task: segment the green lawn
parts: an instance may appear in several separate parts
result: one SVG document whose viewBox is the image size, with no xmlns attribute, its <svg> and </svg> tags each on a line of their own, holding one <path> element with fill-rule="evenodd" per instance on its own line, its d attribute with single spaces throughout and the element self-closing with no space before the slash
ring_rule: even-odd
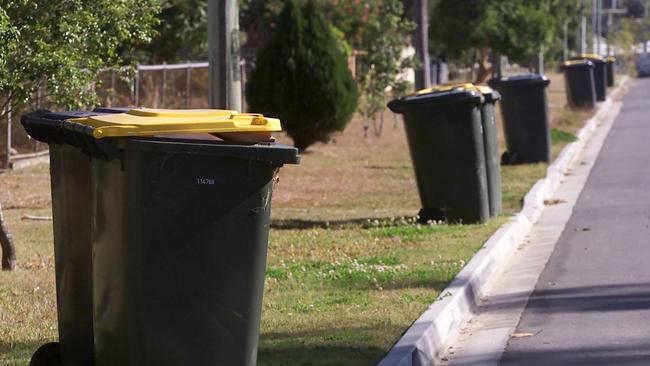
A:
<svg viewBox="0 0 650 366">
<path fill-rule="evenodd" d="M 384 355 L 413 321 L 427 308 L 494 231 L 520 209 L 522 198 L 532 185 L 545 174 L 546 164 L 502 167 L 504 214 L 484 224 L 468 225 L 416 225 L 413 217 L 420 207 L 402 125 L 387 112 L 383 135 L 363 137 L 362 121 L 356 119 L 328 145 L 316 145 L 304 156 L 301 165 L 283 167 L 275 193 L 259 354 L 259 365 L 373 365 Z M 39 344 L 56 339 L 55 296 L 51 222 L 21 220 L 22 214 L 50 215 L 49 178 L 46 165 L 0 174 L 0 199 L 18 248 L 18 268 L 14 273 L 0 272 L 0 365 L 25 365 Z M 554 155 L 569 142 L 589 113 L 565 110 L 563 83 L 560 76 L 553 74 L 549 97 L 554 129 Z"/>
</svg>

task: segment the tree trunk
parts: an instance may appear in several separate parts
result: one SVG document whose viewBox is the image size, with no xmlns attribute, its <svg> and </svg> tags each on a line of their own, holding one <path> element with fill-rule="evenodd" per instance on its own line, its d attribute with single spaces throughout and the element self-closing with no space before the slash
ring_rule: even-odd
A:
<svg viewBox="0 0 650 366">
<path fill-rule="evenodd" d="M 489 61 L 490 53 L 490 49 L 485 47 L 480 49 L 479 68 L 475 82 L 478 84 L 483 83 L 491 76 L 492 72 L 492 66 Z"/>
<path fill-rule="evenodd" d="M 15 269 L 16 259 L 15 252 L 15 248 L 13 243 L 12 238 L 4 222 L 1 204 L 0 207 L 0 246 L 2 250 L 2 270 L 11 270 Z"/>
</svg>

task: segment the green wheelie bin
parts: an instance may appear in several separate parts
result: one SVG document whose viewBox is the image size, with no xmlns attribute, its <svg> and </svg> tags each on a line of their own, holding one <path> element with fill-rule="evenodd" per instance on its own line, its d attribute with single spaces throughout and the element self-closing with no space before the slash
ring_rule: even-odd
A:
<svg viewBox="0 0 650 366">
<path fill-rule="evenodd" d="M 488 80 L 488 85 L 498 91 L 502 97 L 500 107 L 502 112 L 504 132 L 507 150 L 502 156 L 502 164 L 516 164 L 550 162 L 551 148 L 547 90 L 550 81 L 545 75 L 531 74 L 523 75 L 511 76 Z"/>
<path fill-rule="evenodd" d="M 63 119 L 84 117 L 106 113 L 119 113 L 124 111 L 117 109 L 104 109 L 103 111 L 54 113 L 44 110 L 35 112 L 22 116 L 21 123 L 32 138 L 49 145 L 53 222 L 55 269 L 55 278 L 59 342 L 44 344 L 34 354 L 30 364 L 36 366 L 40 365 L 85 366 L 92 364 L 94 358 L 92 304 L 92 270 L 91 219 L 92 210 L 91 191 L 91 159 L 79 149 L 66 143 L 61 126 Z"/>
<path fill-rule="evenodd" d="M 569 106 L 573 108 L 582 108 L 593 109 L 596 104 L 596 90 L 594 80 L 594 64 L 588 60 L 575 60 L 563 62 L 560 67 L 564 74 L 565 86 L 566 93 Z"/>
<path fill-rule="evenodd" d="M 595 54 L 581 54 L 576 57 L 572 58 L 572 60 L 578 60 L 582 59 L 591 61 L 594 65 L 594 82 L 596 94 L 596 101 L 605 101 L 607 97 L 607 93 L 608 79 L 607 63 L 606 59 L 599 55 Z"/>
<path fill-rule="evenodd" d="M 502 211 L 502 197 L 501 186 L 500 163 L 498 135 L 496 124 L 496 112 L 495 114 L 496 103 L 501 99 L 501 95 L 495 90 L 486 86 L 475 86 L 484 95 L 484 102 L 481 108 L 481 113 L 485 153 L 486 163 L 486 170 L 489 205 L 490 216 L 498 216 Z"/>
<path fill-rule="evenodd" d="M 436 87 L 421 91 L 415 94 L 391 101 L 387 106 L 394 112 L 404 115 L 406 132 L 422 206 L 419 215 L 419 221 L 424 223 L 433 220 L 461 221 L 466 223 L 485 222 L 490 215 L 486 171 L 485 149 L 481 113 L 485 97 L 471 84 Z"/>
<path fill-rule="evenodd" d="M 280 121 L 259 115 L 225 114 L 221 111 L 133 110 L 125 113 L 62 120 L 61 128 L 74 144 L 90 157 L 92 202 L 92 271 L 94 351 L 95 364 L 107 366 L 128 365 L 256 365 L 256 359 L 266 259 L 272 190 L 278 170 L 285 163 L 299 163 L 297 149 L 269 142 L 222 141 L 208 133 L 217 133 L 224 138 L 244 133 L 264 135 L 280 129 Z"/>
</svg>

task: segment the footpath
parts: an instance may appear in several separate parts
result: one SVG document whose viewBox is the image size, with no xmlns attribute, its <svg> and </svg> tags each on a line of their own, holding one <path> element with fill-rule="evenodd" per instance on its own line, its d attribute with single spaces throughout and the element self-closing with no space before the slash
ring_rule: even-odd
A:
<svg viewBox="0 0 650 366">
<path fill-rule="evenodd" d="M 620 112 L 614 120 L 600 123 L 605 127 L 596 131 L 555 192 L 540 217 L 501 273 L 487 286 L 473 315 L 461 328 L 457 337 L 450 343 L 437 363 L 443 365 L 650 365 L 650 79 L 638 79 L 619 105 Z"/>
</svg>

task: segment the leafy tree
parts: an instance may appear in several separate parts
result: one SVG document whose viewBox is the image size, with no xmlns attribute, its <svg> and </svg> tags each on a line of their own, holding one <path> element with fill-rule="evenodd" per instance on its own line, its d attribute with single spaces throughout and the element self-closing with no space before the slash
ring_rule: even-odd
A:
<svg viewBox="0 0 650 366">
<path fill-rule="evenodd" d="M 380 135 L 383 127 L 383 114 L 386 102 L 386 89 L 390 87 L 397 95 L 406 91 L 407 83 L 398 76 L 407 68 L 417 66 L 413 57 L 403 57 L 402 53 L 415 26 L 405 15 L 404 8 L 402 0 L 382 0 L 348 1 L 333 0 L 326 2 L 325 13 L 338 28 L 346 35 L 346 39 L 354 49 L 363 51 L 363 55 L 358 59 L 358 68 L 359 74 L 358 81 L 362 96 L 359 106 L 359 112 L 365 119 L 364 127 L 367 131 L 371 122 L 376 135 Z M 379 115 L 380 121 L 376 121 Z"/>
<path fill-rule="evenodd" d="M 632 32 L 634 33 L 634 43 L 636 44 L 643 43 L 644 52 L 647 52 L 647 41 L 650 40 L 650 18 L 641 18 L 639 19 L 629 19 L 626 21 L 630 24 L 627 24 Z"/>
<path fill-rule="evenodd" d="M 120 51 L 132 50 L 135 43 L 149 41 L 153 33 L 152 28 L 158 8 L 158 0 L 24 0 L 18 1 L 0 0 L 0 119 L 10 112 L 28 109 L 38 101 L 33 97 L 39 88 L 43 90 L 41 101 L 65 108 L 76 108 L 81 107 L 97 98 L 90 87 L 96 75 L 102 68 L 121 64 Z M 0 241 L 6 242 L 10 238 L 0 215 Z M 10 258 L 14 257 L 13 246 L 6 245 L 10 252 L 3 251 L 3 257 Z"/>
<path fill-rule="evenodd" d="M 327 142 L 332 132 L 343 130 L 349 121 L 357 103 L 357 89 L 338 44 L 327 23 L 313 0 L 308 0 L 304 7 L 300 6 L 298 0 L 288 0 L 278 20 L 276 29 L 270 42 L 259 54 L 257 65 L 247 87 L 247 97 L 251 110 L 259 111 L 266 114 L 279 117 L 298 148 L 302 150 L 316 142 Z"/>
<path fill-rule="evenodd" d="M 284 6 L 285 0 L 239 0 L 240 28 L 246 35 L 246 40 L 242 47 L 252 49 L 258 49 L 267 43 L 275 27 L 278 15 L 282 10 Z"/>
<path fill-rule="evenodd" d="M 157 64 L 164 62 L 177 62 L 189 59 L 206 59 L 208 47 L 207 26 L 207 0 L 162 0 L 161 11 L 157 14 L 158 24 L 155 29 L 156 33 L 150 42 L 139 47 L 137 55 L 124 55 L 136 58 L 142 62 Z"/>
<path fill-rule="evenodd" d="M 617 46 L 621 50 L 621 54 L 617 55 L 617 59 L 625 62 L 621 64 L 626 65 L 633 64 L 635 53 L 634 45 L 637 44 L 636 39 L 637 33 L 635 32 L 638 25 L 637 25 L 633 19 L 627 18 L 623 18 L 613 30 L 610 38 L 613 44 Z"/>
<path fill-rule="evenodd" d="M 546 52 L 547 58 L 551 60 L 562 60 L 564 51 L 564 24 L 567 23 L 568 49 L 578 51 L 580 44 L 580 32 L 581 16 L 586 14 L 587 9 L 583 1 L 579 0 L 563 0 L 556 3 L 552 6 L 554 10 L 554 19 L 555 37 L 552 37 L 551 43 L 545 48 Z"/>
<path fill-rule="evenodd" d="M 359 0 L 355 1 L 339 0 L 319 0 L 322 15 L 336 28 L 335 33 L 341 32 L 343 36 L 340 43 L 341 48 L 349 52 L 349 48 L 360 52 L 357 62 L 357 80 L 362 99 L 358 109 L 366 120 L 366 128 L 369 120 L 376 122 L 377 117 L 385 108 L 385 89 L 390 88 L 397 92 L 405 90 L 406 82 L 397 76 L 406 68 L 415 66 L 412 58 L 402 59 L 402 51 L 407 46 L 410 35 L 415 25 L 408 20 L 403 7 L 403 0 Z M 241 8 L 241 26 L 248 36 L 249 44 L 257 45 L 264 42 L 263 34 L 275 26 L 278 6 L 284 0 L 240 0 Z"/>
<path fill-rule="evenodd" d="M 473 49 L 478 51 L 480 55 L 477 82 L 481 82 L 488 78 L 491 72 L 488 60 L 491 51 L 507 56 L 516 61 L 525 60 L 538 52 L 541 46 L 549 45 L 556 29 L 555 8 L 562 0 L 457 0 L 437 2 L 430 20 L 430 39 L 434 52 L 444 54 L 450 57 L 459 57 L 468 50 Z"/>
<path fill-rule="evenodd" d="M 618 5 L 628 9 L 627 15 L 634 18 L 640 18 L 645 16 L 646 10 L 650 5 L 648 0 L 624 0 L 622 5 Z"/>
</svg>

